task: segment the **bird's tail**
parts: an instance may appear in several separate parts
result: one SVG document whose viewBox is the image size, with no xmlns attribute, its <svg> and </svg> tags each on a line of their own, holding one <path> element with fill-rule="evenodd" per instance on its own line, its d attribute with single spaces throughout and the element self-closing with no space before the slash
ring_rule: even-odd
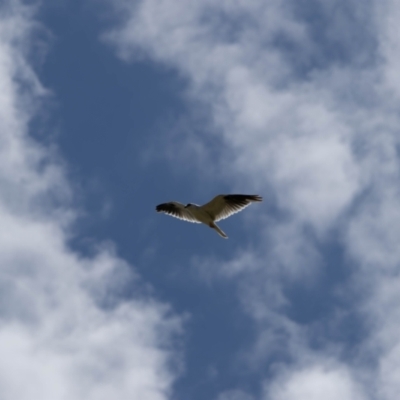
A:
<svg viewBox="0 0 400 400">
<path fill-rule="evenodd" d="M 224 238 L 227 239 L 228 237 L 214 222 L 211 227 L 216 230 L 219 235 Z"/>
</svg>

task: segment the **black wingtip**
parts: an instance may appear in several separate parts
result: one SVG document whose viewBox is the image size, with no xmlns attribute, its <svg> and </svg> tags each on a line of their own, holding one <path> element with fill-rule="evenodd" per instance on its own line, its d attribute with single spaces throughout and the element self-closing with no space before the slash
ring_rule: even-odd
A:
<svg viewBox="0 0 400 400">
<path fill-rule="evenodd" d="M 172 203 L 163 203 L 156 206 L 156 211 L 159 212 L 172 212 L 176 210 L 176 206 Z"/>
<path fill-rule="evenodd" d="M 252 201 L 256 201 L 259 202 L 263 201 L 263 198 L 261 196 L 257 195 L 252 195 L 250 196 Z"/>
<path fill-rule="evenodd" d="M 164 203 L 157 205 L 155 209 L 156 209 L 157 212 L 164 212 L 170 208 L 168 203 Z"/>
<path fill-rule="evenodd" d="M 250 195 L 236 194 L 232 194 L 230 195 L 225 195 L 224 198 L 229 201 L 229 200 L 238 201 L 249 201 L 260 202 L 264 199 L 261 196 L 257 195 Z"/>
</svg>

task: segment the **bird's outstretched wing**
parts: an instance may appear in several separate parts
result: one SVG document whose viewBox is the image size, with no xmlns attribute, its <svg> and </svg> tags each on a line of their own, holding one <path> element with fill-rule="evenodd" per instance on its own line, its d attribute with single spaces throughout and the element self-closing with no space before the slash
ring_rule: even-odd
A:
<svg viewBox="0 0 400 400">
<path fill-rule="evenodd" d="M 201 208 L 209 214 L 213 218 L 217 221 L 227 218 L 236 213 L 241 211 L 253 202 L 261 202 L 263 197 L 256 195 L 230 194 L 232 195 L 219 195 L 214 198 L 209 202 L 202 206 Z"/>
<path fill-rule="evenodd" d="M 170 202 L 166 203 L 160 204 L 156 206 L 156 211 L 158 212 L 162 212 L 174 217 L 190 222 L 196 223 L 200 223 L 200 222 L 196 220 L 190 212 L 189 210 L 185 209 L 185 207 L 183 204 L 176 202 Z"/>
</svg>

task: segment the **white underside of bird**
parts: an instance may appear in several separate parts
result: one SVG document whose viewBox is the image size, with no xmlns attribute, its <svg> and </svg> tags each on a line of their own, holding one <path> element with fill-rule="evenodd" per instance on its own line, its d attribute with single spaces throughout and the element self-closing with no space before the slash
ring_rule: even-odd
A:
<svg viewBox="0 0 400 400">
<path fill-rule="evenodd" d="M 222 238 L 229 238 L 218 226 L 215 222 L 226 218 L 240 211 L 241 211 L 253 202 L 262 202 L 262 197 L 255 195 L 232 194 L 230 195 L 219 195 L 215 197 L 209 202 L 201 206 L 190 203 L 186 205 L 173 201 L 167 203 L 163 203 L 156 206 L 156 211 L 165 213 L 172 216 L 189 222 L 198 223 L 202 223 L 214 229 Z"/>
</svg>

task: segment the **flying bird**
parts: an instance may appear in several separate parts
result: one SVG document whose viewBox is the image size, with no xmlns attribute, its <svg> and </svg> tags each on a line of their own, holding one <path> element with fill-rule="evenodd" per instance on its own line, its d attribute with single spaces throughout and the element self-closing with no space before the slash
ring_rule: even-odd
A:
<svg viewBox="0 0 400 400">
<path fill-rule="evenodd" d="M 262 202 L 262 197 L 258 195 L 250 195 L 236 194 L 224 195 L 222 194 L 215 197 L 209 202 L 201 206 L 195 204 L 189 203 L 186 205 L 173 201 L 166 203 L 160 204 L 156 206 L 156 211 L 165 213 L 172 216 L 189 222 L 205 224 L 217 231 L 220 236 L 227 239 L 228 237 L 214 222 L 227 218 L 236 213 L 241 211 L 253 202 Z"/>
</svg>

